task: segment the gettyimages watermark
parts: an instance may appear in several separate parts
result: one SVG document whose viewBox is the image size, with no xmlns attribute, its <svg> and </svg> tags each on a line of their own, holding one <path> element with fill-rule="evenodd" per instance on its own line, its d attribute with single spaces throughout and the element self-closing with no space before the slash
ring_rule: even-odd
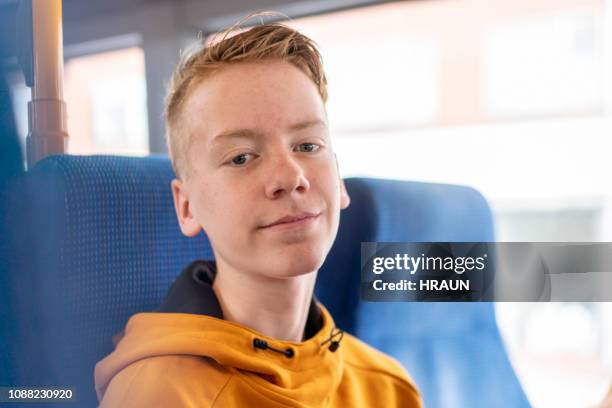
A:
<svg viewBox="0 0 612 408">
<path fill-rule="evenodd" d="M 606 302 L 612 301 L 612 243 L 573 243 L 513 242 L 493 243 L 489 242 L 413 243 L 374 243 L 368 242 L 361 245 L 361 300 L 368 301 L 549 301 Z"/>
</svg>

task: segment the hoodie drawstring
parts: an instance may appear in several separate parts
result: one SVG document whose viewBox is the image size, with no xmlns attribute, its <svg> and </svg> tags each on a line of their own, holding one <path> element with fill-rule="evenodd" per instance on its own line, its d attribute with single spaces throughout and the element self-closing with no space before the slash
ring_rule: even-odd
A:
<svg viewBox="0 0 612 408">
<path fill-rule="evenodd" d="M 341 340 L 343 339 L 344 332 L 340 329 L 336 328 L 331 330 L 330 337 L 324 341 L 321 345 L 322 346 L 329 342 L 330 342 L 329 351 L 334 352 L 339 348 Z M 338 340 L 333 339 L 338 335 L 340 336 Z M 334 330 L 336 330 L 335 334 Z"/>
<path fill-rule="evenodd" d="M 271 347 L 265 340 L 257 338 L 254 338 L 253 342 L 253 346 L 254 348 L 258 348 L 264 350 L 268 350 L 279 353 L 283 354 L 288 358 L 293 358 L 294 354 L 294 353 L 293 349 L 289 348 L 285 349 L 287 350 L 282 350 Z"/>
<path fill-rule="evenodd" d="M 258 338 L 253 338 L 253 347 L 257 349 L 268 350 L 279 353 L 284 355 L 288 358 L 293 358 L 295 354 L 293 348 L 288 348 L 285 350 L 281 350 L 270 346 L 265 340 Z M 334 353 L 339 347 L 344 335 L 344 333 L 341 329 L 335 328 L 330 332 L 330 337 L 320 344 L 323 346 L 328 342 L 330 343 L 329 350 Z M 341 336 L 337 340 L 335 339 L 337 336 Z"/>
</svg>

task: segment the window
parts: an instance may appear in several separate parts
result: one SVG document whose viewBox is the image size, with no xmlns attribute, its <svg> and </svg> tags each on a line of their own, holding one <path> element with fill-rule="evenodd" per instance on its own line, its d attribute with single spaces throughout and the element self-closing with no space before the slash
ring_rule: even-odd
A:
<svg viewBox="0 0 612 408">
<path fill-rule="evenodd" d="M 68 60 L 65 65 L 65 81 L 64 86 L 68 117 L 68 130 L 70 137 L 68 147 L 68 154 L 93 154 L 98 153 L 109 154 L 142 155 L 148 154 L 148 135 L 146 101 L 146 91 L 143 50 L 139 48 L 129 48 L 120 50 L 85 56 Z"/>
</svg>

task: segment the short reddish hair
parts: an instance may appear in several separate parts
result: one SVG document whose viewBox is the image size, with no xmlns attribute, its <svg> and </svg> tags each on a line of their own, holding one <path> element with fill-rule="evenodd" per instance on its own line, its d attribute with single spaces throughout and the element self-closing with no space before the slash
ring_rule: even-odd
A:
<svg viewBox="0 0 612 408">
<path fill-rule="evenodd" d="M 219 34 L 210 43 L 182 56 L 171 78 L 165 103 L 166 134 L 169 152 L 176 175 L 181 179 L 189 176 L 190 170 L 187 158 L 190 141 L 183 133 L 181 127 L 181 115 L 192 90 L 204 79 L 213 72 L 217 71 L 230 64 L 268 60 L 284 60 L 296 66 L 314 82 L 324 103 L 327 101 L 327 81 L 324 73 L 321 56 L 313 40 L 295 30 L 279 23 L 269 23 L 253 27 L 232 36 L 234 27 Z"/>
</svg>

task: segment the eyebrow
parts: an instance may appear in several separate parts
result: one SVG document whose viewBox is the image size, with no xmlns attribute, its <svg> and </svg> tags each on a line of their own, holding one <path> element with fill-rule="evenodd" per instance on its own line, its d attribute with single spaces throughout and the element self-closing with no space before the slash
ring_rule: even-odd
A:
<svg viewBox="0 0 612 408">
<path fill-rule="evenodd" d="M 244 128 L 246 129 L 236 129 L 223 131 L 215 136 L 210 143 L 211 147 L 224 141 L 229 139 L 244 138 L 254 139 L 262 137 L 262 133 L 252 129 Z M 293 132 L 317 126 L 321 125 L 326 126 L 326 123 L 320 119 L 315 119 L 313 120 L 309 120 L 296 123 L 287 128 L 288 132 Z"/>
</svg>

